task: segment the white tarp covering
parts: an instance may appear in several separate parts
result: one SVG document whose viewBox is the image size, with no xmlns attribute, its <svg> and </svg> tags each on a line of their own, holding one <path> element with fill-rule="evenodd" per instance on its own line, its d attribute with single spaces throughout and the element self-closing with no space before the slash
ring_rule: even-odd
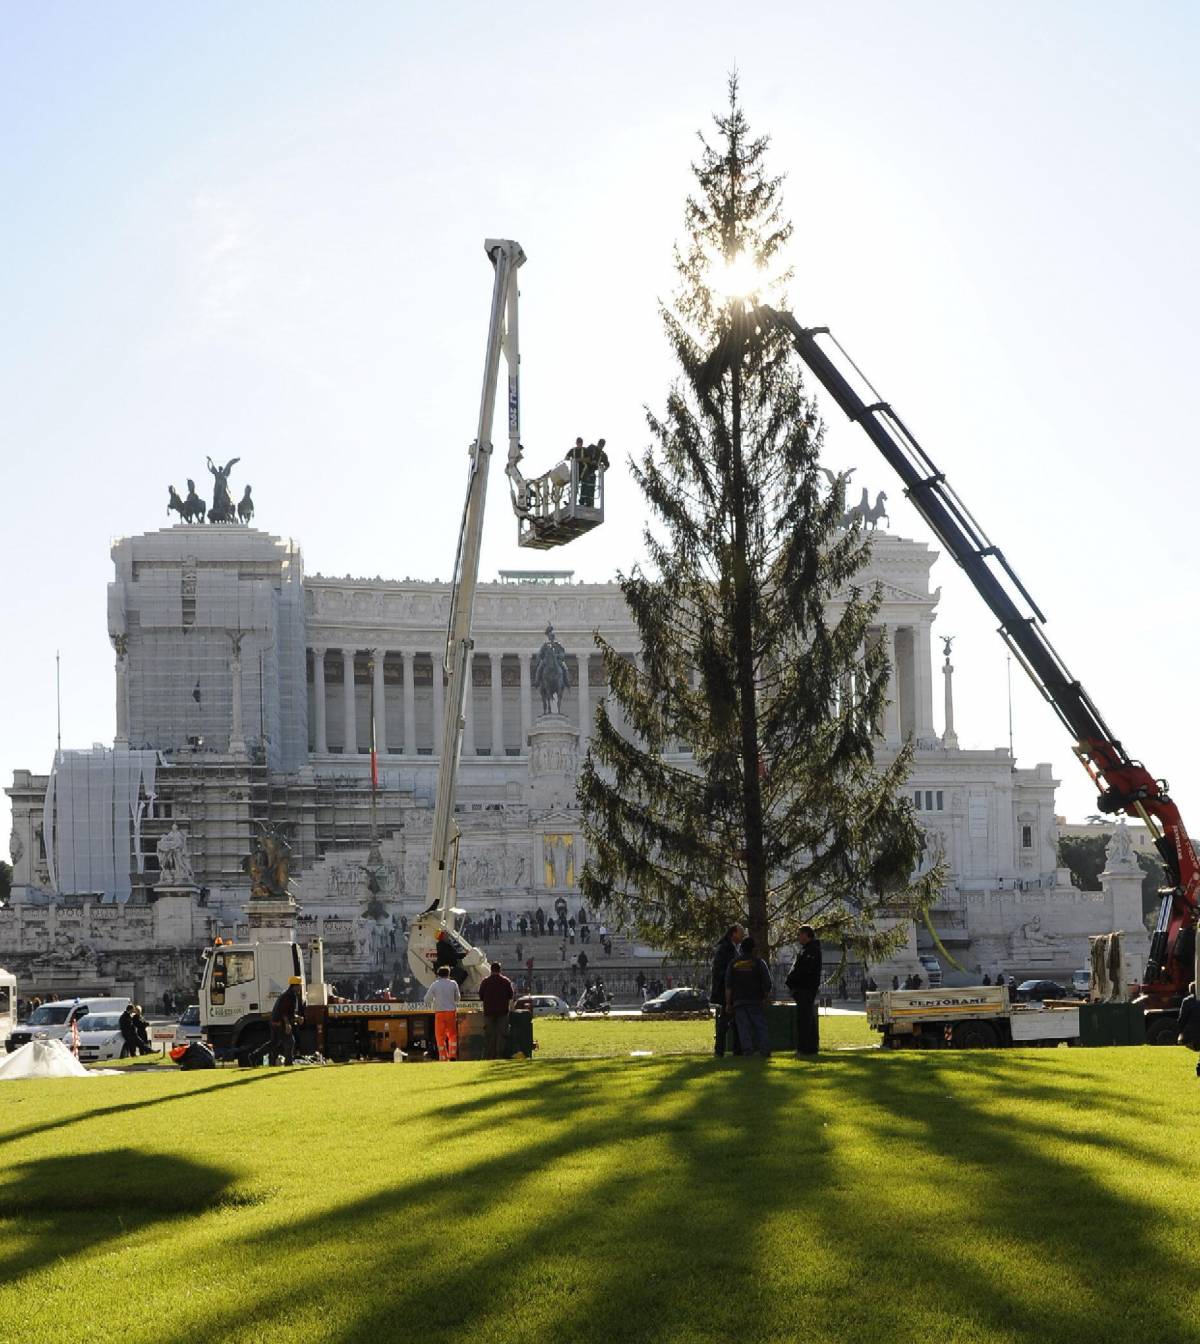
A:
<svg viewBox="0 0 1200 1344">
<path fill-rule="evenodd" d="M 118 1076 L 120 1070 L 87 1070 L 75 1057 L 62 1041 L 55 1039 L 32 1041 L 0 1060 L 0 1081 L 41 1078 Z"/>
<path fill-rule="evenodd" d="M 60 752 L 56 757 L 47 788 L 44 810 L 44 833 L 52 886 L 58 894 L 102 893 L 106 900 L 124 902 L 131 893 L 131 872 L 137 870 L 135 823 L 140 822 L 139 795 L 154 795 L 157 751 L 95 748 Z"/>
</svg>

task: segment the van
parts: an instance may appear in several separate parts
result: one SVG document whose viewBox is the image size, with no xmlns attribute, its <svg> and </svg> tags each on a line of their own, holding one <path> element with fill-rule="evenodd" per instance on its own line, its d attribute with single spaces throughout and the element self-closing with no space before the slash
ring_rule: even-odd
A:
<svg viewBox="0 0 1200 1344">
<path fill-rule="evenodd" d="M 1084 968 L 1071 973 L 1071 988 L 1074 994 L 1085 999 L 1089 996 L 1091 975 L 1090 968 Z"/>
<path fill-rule="evenodd" d="M 88 1014 L 121 1014 L 131 1002 L 128 998 L 102 997 L 90 997 L 47 1002 L 35 1009 L 28 1019 L 13 1030 L 6 1044 L 8 1052 L 14 1051 L 34 1039 L 49 1039 L 70 1040 L 72 1023 L 77 1022 Z"/>
</svg>

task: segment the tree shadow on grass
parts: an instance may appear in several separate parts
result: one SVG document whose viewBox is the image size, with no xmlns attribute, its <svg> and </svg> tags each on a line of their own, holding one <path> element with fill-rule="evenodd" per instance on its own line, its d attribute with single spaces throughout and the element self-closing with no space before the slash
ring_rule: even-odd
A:
<svg viewBox="0 0 1200 1344">
<path fill-rule="evenodd" d="M 0 1249 L 0 1284 L 7 1284 L 60 1259 L 71 1259 L 94 1252 L 108 1252 L 112 1238 L 140 1231 L 151 1224 L 226 1207 L 233 1208 L 258 1201 L 235 1192 L 233 1172 L 174 1154 L 150 1157 L 129 1147 L 87 1153 L 37 1158 L 10 1168 L 0 1186 L 0 1208 L 5 1218 L 17 1220 L 33 1234 L 26 1245 L 13 1240 Z"/>
<path fill-rule="evenodd" d="M 300 1075 L 304 1070 L 281 1070 L 257 1071 L 219 1080 L 200 1087 L 191 1087 L 135 1101 L 92 1107 L 86 1110 L 0 1135 L 0 1147 L 44 1133 L 66 1128 L 89 1120 L 142 1110 L 192 1098 L 204 1093 L 254 1083 L 261 1083 Z M 61 1081 L 69 1084 L 75 1080 L 41 1080 L 55 1085 Z M 88 1086 L 105 1086 L 104 1082 L 99 1081 Z M 170 1073 L 168 1077 L 178 1076 Z"/>
<path fill-rule="evenodd" d="M 824 1341 L 946 1339 L 1088 1341 L 1195 1337 L 1183 1224 L 1165 1224 L 1163 1207 L 1106 1179 L 1106 1164 L 1135 1162 L 1153 1170 L 1167 1162 L 1153 1147 L 1108 1133 L 1100 1155 L 1056 1128 L 1054 1110 L 1064 1094 L 1034 1068 L 987 1066 L 984 1077 L 1006 1085 L 1004 1108 L 991 1106 L 978 1069 L 878 1067 L 878 1061 L 851 1058 L 833 1068 L 704 1060 L 539 1067 L 536 1075 L 489 1075 L 500 1089 L 442 1106 L 436 1144 L 380 1190 L 242 1241 L 236 1254 L 288 1267 L 262 1276 L 250 1295 L 204 1319 L 204 1334 L 230 1337 L 287 1317 L 294 1333 L 344 1341 L 486 1339 L 570 1341 L 789 1340 L 816 1329 Z M 497 1128 L 499 1141 L 486 1146 L 487 1127 Z"/>
</svg>

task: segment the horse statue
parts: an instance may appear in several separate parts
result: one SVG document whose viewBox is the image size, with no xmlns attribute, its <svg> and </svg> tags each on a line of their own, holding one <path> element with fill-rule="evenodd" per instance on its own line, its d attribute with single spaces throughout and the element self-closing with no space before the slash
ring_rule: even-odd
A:
<svg viewBox="0 0 1200 1344">
<path fill-rule="evenodd" d="M 243 495 L 237 506 L 237 514 L 240 521 L 248 526 L 254 514 L 254 503 L 251 497 L 251 486 L 247 484 Z"/>
<path fill-rule="evenodd" d="M 181 521 L 185 522 L 189 520 L 187 515 L 185 502 L 176 491 L 173 485 L 168 486 L 169 495 L 167 509 L 168 517 L 171 511 L 175 511 L 179 514 Z"/>
<path fill-rule="evenodd" d="M 188 488 L 188 494 L 184 502 L 184 507 L 189 515 L 187 521 L 203 523 L 205 518 L 206 506 L 205 500 L 197 494 L 193 480 L 189 478 L 187 482 Z"/>
<path fill-rule="evenodd" d="M 871 530 L 875 530 L 881 518 L 887 519 L 890 525 L 890 518 L 886 512 L 885 503 L 887 496 L 884 491 L 879 492 L 873 505 L 870 503 L 868 490 L 864 486 L 860 502 L 845 513 L 841 521 L 842 526 L 848 528 L 858 521 Z"/>
<path fill-rule="evenodd" d="M 880 491 L 877 496 L 875 502 L 864 514 L 864 521 L 871 530 L 875 530 L 880 519 L 886 519 L 890 526 L 890 518 L 886 511 L 885 504 L 887 497 L 886 492 Z"/>
<path fill-rule="evenodd" d="M 532 685 L 539 690 L 544 714 L 561 713 L 564 692 L 569 688 L 570 682 L 565 650 L 558 641 L 552 624 L 545 628 L 546 639 L 536 657 L 532 674 Z"/>
</svg>

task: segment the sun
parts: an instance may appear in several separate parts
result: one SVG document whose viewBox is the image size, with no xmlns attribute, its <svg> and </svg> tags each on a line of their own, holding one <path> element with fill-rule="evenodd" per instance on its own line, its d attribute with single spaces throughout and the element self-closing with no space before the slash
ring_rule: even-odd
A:
<svg viewBox="0 0 1200 1344">
<path fill-rule="evenodd" d="M 765 267 L 758 266 L 750 253 L 740 250 L 730 257 L 719 254 L 711 258 L 707 280 L 708 287 L 721 303 L 726 303 L 751 300 L 772 283 Z"/>
</svg>

